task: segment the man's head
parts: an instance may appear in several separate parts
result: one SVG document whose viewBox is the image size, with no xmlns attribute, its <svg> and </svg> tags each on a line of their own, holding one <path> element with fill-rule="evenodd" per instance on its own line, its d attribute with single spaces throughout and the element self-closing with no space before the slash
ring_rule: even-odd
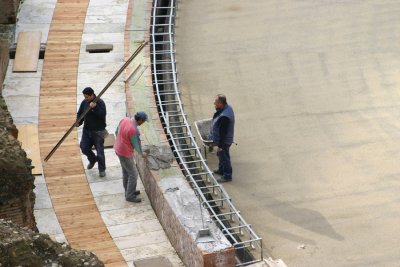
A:
<svg viewBox="0 0 400 267">
<path fill-rule="evenodd" d="M 138 125 L 140 125 L 144 123 L 146 121 L 148 121 L 148 117 L 146 113 L 142 111 L 140 111 L 135 114 L 134 118 Z"/>
<path fill-rule="evenodd" d="M 95 98 L 94 90 L 90 87 L 86 87 L 82 92 L 86 101 L 90 102 L 91 101 Z"/>
<path fill-rule="evenodd" d="M 220 109 L 224 108 L 224 107 L 227 103 L 226 96 L 222 94 L 217 94 L 215 98 L 214 105 L 216 109 Z"/>
</svg>

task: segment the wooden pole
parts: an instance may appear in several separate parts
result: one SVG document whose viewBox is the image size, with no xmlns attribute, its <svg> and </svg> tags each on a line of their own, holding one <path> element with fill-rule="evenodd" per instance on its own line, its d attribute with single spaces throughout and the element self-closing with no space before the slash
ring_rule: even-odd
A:
<svg viewBox="0 0 400 267">
<path fill-rule="evenodd" d="M 96 97 L 96 98 L 91 102 L 96 103 L 105 92 L 124 70 L 140 52 L 146 45 L 147 41 L 146 42 L 142 42 L 141 44 L 130 57 L 108 83 Z M 64 135 L 53 148 L 50 152 L 45 158 L 44 161 L 47 162 L 72 131 L 76 126 L 85 116 L 90 110 L 92 108 L 88 107 L 79 117 L 76 121 L 68 130 Z"/>
</svg>

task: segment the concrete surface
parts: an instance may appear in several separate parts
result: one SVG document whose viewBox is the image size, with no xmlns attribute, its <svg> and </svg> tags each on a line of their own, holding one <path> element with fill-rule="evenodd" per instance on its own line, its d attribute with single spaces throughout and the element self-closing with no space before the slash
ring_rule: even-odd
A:
<svg viewBox="0 0 400 267">
<path fill-rule="evenodd" d="M 275 1 L 206 0 L 202 1 L 179 1 L 176 42 L 179 77 L 186 110 L 192 122 L 212 116 L 214 94 L 225 93 L 236 112 L 236 140 L 239 145 L 231 148 L 235 180 L 224 185 L 244 217 L 264 239 L 266 252 L 276 258 L 282 258 L 288 266 L 305 267 L 328 266 L 398 266 L 400 259 L 398 240 L 400 232 L 400 203 L 398 195 L 400 188 L 400 123 L 398 115 L 400 108 L 400 46 L 400 5 L 398 1 Z M 215 166 L 215 155 L 209 155 L 210 164 Z"/>
</svg>

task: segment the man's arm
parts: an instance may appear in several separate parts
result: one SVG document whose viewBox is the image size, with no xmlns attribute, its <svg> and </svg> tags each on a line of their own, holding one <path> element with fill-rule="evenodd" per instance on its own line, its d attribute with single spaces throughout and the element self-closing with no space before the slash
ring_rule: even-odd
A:
<svg viewBox="0 0 400 267">
<path fill-rule="evenodd" d="M 77 115 L 77 119 L 81 116 L 84 111 L 83 104 L 84 102 L 82 101 L 78 110 Z M 83 124 L 84 118 L 82 118 L 78 123 L 78 125 L 75 125 L 78 127 Z"/>
<path fill-rule="evenodd" d="M 99 101 L 95 104 L 97 105 L 93 108 L 92 109 L 95 115 L 101 118 L 104 118 L 105 120 L 106 114 L 106 106 L 104 102 L 105 101 Z"/>
<path fill-rule="evenodd" d="M 130 138 L 131 142 L 131 143 L 136 151 L 138 151 L 138 153 L 142 154 L 142 149 L 140 140 L 138 135 L 136 134 Z"/>
</svg>

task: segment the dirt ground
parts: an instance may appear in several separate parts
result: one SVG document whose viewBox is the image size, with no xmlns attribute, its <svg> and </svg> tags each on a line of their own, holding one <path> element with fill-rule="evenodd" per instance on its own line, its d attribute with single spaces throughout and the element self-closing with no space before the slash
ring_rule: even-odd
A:
<svg viewBox="0 0 400 267">
<path fill-rule="evenodd" d="M 400 123 L 398 114 L 400 110 L 400 46 L 400 6 L 398 1 L 275 1 L 204 0 L 200 1 L 179 1 L 176 35 L 176 46 L 179 77 L 185 107 L 191 121 L 212 117 L 214 94 L 225 93 L 236 114 L 236 139 L 238 146 L 232 148 L 234 181 L 224 185 L 244 217 L 264 239 L 265 251 L 274 257 L 283 259 L 288 266 L 304 267 L 355 266 L 398 266 L 400 259 L 398 240 L 400 232 L 400 203 L 398 195 L 400 191 Z M 214 155 L 209 155 L 211 165 L 215 164 Z"/>
</svg>

